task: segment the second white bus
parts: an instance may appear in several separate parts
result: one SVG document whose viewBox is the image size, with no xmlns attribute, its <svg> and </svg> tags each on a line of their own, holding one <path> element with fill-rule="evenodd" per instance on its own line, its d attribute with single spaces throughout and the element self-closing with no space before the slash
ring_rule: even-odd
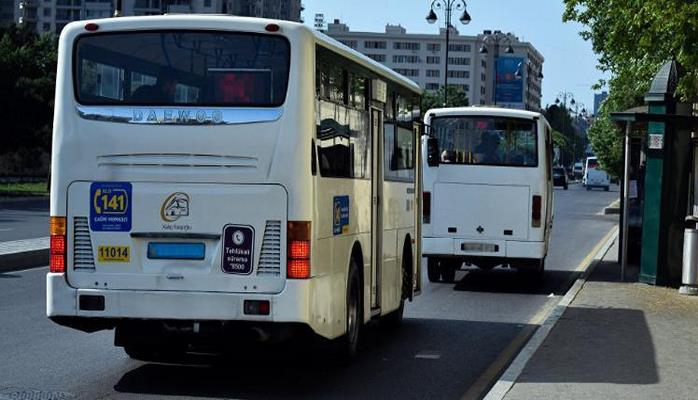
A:
<svg viewBox="0 0 698 400">
<path fill-rule="evenodd" d="M 456 271 L 465 263 L 488 269 L 503 265 L 543 274 L 553 219 L 552 150 L 551 127 L 540 113 L 509 109 L 476 107 L 429 109 L 424 119 L 429 135 L 423 139 L 423 221 L 422 252 L 427 259 L 429 281 L 453 282 Z"/>
<path fill-rule="evenodd" d="M 47 314 L 54 322 L 85 331 L 115 328 L 115 342 L 133 358 L 150 359 L 197 349 L 281 338 L 297 331 L 308 331 L 327 339 L 335 339 L 343 356 L 355 354 L 362 324 L 380 318 L 395 325 L 401 322 L 404 304 L 420 290 L 418 122 L 413 122 L 413 108 L 419 101 L 420 89 L 416 84 L 324 35 L 295 22 L 225 16 L 173 15 L 117 18 L 70 23 L 60 37 L 52 159 L 50 272 L 47 277 Z"/>
</svg>

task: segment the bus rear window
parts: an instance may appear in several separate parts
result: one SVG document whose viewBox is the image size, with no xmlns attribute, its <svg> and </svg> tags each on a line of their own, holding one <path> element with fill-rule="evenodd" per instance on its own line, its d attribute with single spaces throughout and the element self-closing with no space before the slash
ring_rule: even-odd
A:
<svg viewBox="0 0 698 400">
<path fill-rule="evenodd" d="M 527 167 L 536 167 L 538 163 L 537 138 L 535 121 L 517 118 L 498 117 L 458 116 L 456 117 L 437 117 L 432 120 L 432 130 L 439 143 L 440 162 L 446 164 L 454 164 Z"/>
<path fill-rule="evenodd" d="M 265 107 L 282 105 L 286 95 L 288 81 L 290 53 L 289 42 L 281 36 L 245 33 L 198 31 L 142 31 L 85 35 L 78 38 L 75 47 L 75 90 L 78 103 L 86 105 L 117 105 L 248 106 Z"/>
</svg>

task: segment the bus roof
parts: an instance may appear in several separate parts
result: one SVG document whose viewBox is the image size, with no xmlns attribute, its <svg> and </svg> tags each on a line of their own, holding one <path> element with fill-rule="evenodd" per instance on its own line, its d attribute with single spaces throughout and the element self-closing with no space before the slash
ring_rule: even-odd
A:
<svg viewBox="0 0 698 400">
<path fill-rule="evenodd" d="M 281 33 L 285 30 L 302 30 L 314 37 L 316 43 L 339 53 L 382 77 L 393 81 L 417 94 L 421 94 L 422 90 L 416 83 L 385 66 L 369 58 L 334 39 L 318 31 L 313 30 L 305 25 L 297 22 L 262 18 L 233 16 L 225 14 L 168 14 L 164 15 L 136 16 L 75 21 L 67 25 L 61 33 L 62 37 L 68 35 L 75 36 L 85 32 L 85 25 L 89 23 L 96 23 L 101 30 L 114 31 L 136 29 L 210 29 L 231 29 L 231 22 L 242 31 L 266 33 L 265 27 L 269 24 L 279 25 Z"/>
<path fill-rule="evenodd" d="M 493 115 L 517 118 L 531 119 L 538 118 L 544 118 L 542 113 L 525 110 L 494 107 L 472 106 L 467 107 L 456 107 L 431 109 L 426 112 L 426 117 L 437 116 L 452 116 L 475 115 Z"/>
</svg>

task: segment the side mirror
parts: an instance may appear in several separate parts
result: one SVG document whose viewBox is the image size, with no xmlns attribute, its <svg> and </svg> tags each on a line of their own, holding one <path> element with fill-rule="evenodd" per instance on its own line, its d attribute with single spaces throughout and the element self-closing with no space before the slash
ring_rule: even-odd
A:
<svg viewBox="0 0 698 400">
<path fill-rule="evenodd" d="M 429 137 L 427 140 L 427 165 L 430 167 L 437 167 L 439 164 L 439 151 L 438 140 L 434 137 Z"/>
</svg>

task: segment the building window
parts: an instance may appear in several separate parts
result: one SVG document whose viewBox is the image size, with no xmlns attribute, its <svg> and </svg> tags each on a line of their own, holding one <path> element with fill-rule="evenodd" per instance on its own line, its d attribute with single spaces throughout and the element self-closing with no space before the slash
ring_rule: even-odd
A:
<svg viewBox="0 0 698 400">
<path fill-rule="evenodd" d="M 397 50 L 420 50 L 420 43 L 416 42 L 394 42 L 393 44 L 393 48 Z"/>
<path fill-rule="evenodd" d="M 364 48 L 371 49 L 386 49 L 386 42 L 384 41 L 364 41 Z"/>
<path fill-rule="evenodd" d="M 393 63 L 420 63 L 421 59 L 417 56 L 398 55 L 394 55 L 392 59 Z"/>
<path fill-rule="evenodd" d="M 50 8 L 44 8 L 43 11 L 43 15 L 47 17 L 50 17 L 51 15 L 52 9 Z"/>
<path fill-rule="evenodd" d="M 481 64 L 482 68 L 486 68 L 487 65 L 486 60 L 481 60 Z"/>
<path fill-rule="evenodd" d="M 418 77 L 419 75 L 419 69 L 409 69 L 395 68 L 394 71 L 404 76 L 409 77 Z"/>
<path fill-rule="evenodd" d="M 482 95 L 484 95 L 486 91 L 484 86 L 481 86 L 481 91 L 480 91 Z"/>
<path fill-rule="evenodd" d="M 427 43 L 427 50 L 430 51 L 435 52 L 440 51 L 440 44 L 438 43 Z"/>
<path fill-rule="evenodd" d="M 449 44 L 449 51 L 458 52 L 470 52 L 471 50 L 471 45 L 469 44 Z"/>
<path fill-rule="evenodd" d="M 209 8 L 211 7 L 211 0 L 204 0 L 204 7 Z"/>
<path fill-rule="evenodd" d="M 49 23 L 43 23 L 43 31 L 45 32 L 49 32 L 51 29 L 51 24 Z"/>
<path fill-rule="evenodd" d="M 429 77 L 439 77 L 440 75 L 440 70 L 436 70 L 430 69 L 431 70 L 426 70 L 426 76 Z"/>
<path fill-rule="evenodd" d="M 436 56 L 427 56 L 426 61 L 427 64 L 439 64 L 440 62 L 440 57 Z"/>
<path fill-rule="evenodd" d="M 448 73 L 448 77 L 451 78 L 466 78 L 466 79 L 470 77 L 469 71 L 457 70 L 449 70 Z"/>
<path fill-rule="evenodd" d="M 367 54 L 366 56 L 378 62 L 385 62 L 386 60 L 386 55 L 384 54 Z"/>
<path fill-rule="evenodd" d="M 481 81 L 486 81 L 486 76 L 483 72 L 481 75 Z"/>
<path fill-rule="evenodd" d="M 340 40 L 341 43 L 353 49 L 356 49 L 357 45 L 357 41 L 355 40 Z"/>
<path fill-rule="evenodd" d="M 428 83 L 425 85 L 425 89 L 428 90 L 434 90 L 434 91 L 439 89 L 440 85 L 441 84 L 435 83 Z"/>
<path fill-rule="evenodd" d="M 469 92 L 470 88 L 468 84 L 465 84 L 461 85 L 456 85 L 464 92 Z"/>
<path fill-rule="evenodd" d="M 451 65 L 470 65 L 471 61 L 471 59 L 466 57 L 449 57 L 448 60 L 448 64 Z"/>
</svg>

